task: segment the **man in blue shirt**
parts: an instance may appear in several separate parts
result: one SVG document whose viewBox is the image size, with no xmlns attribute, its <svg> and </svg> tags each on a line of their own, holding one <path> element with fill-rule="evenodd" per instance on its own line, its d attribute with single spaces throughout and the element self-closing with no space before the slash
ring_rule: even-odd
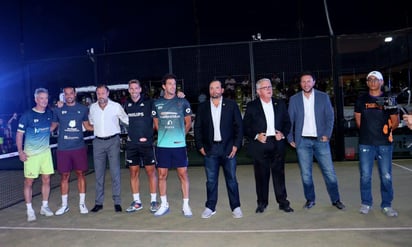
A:
<svg viewBox="0 0 412 247">
<path fill-rule="evenodd" d="M 76 92 L 74 87 L 66 87 L 63 89 L 65 104 L 61 107 L 55 109 L 56 120 L 55 123 L 59 124 L 57 156 L 57 168 L 61 176 L 61 188 L 62 206 L 54 213 L 57 215 L 61 215 L 69 211 L 68 201 L 69 181 L 71 171 L 74 170 L 77 177 L 77 185 L 79 193 L 79 209 L 81 214 L 87 214 L 88 210 L 85 203 L 86 183 L 85 173 L 88 169 L 87 147 L 84 142 L 83 127 L 91 132 L 93 128 L 88 121 L 88 107 L 76 102 Z"/>
<path fill-rule="evenodd" d="M 56 124 L 52 125 L 53 115 L 52 111 L 48 107 L 48 90 L 44 88 L 39 88 L 35 90 L 34 99 L 35 97 L 36 106 L 24 113 L 20 118 L 16 135 L 16 143 L 20 160 L 24 163 L 24 175 L 25 179 L 24 184 L 24 194 L 27 210 L 27 221 L 31 222 L 36 220 L 36 216 L 32 206 L 32 186 L 34 181 L 41 173 L 42 183 L 42 205 L 40 211 L 40 215 L 53 216 L 54 214 L 50 209 L 48 205 L 48 200 L 50 192 L 50 175 L 54 173 L 53 163 L 49 143 L 51 131 L 55 130 Z M 23 147 L 23 138 L 24 140 L 24 150 Z"/>
</svg>

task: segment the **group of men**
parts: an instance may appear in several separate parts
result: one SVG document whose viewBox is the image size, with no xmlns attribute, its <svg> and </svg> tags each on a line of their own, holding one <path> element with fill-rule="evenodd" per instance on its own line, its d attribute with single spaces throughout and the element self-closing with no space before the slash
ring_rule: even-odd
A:
<svg viewBox="0 0 412 247">
<path fill-rule="evenodd" d="M 88 170 L 87 149 L 83 140 L 83 129 L 94 131 L 93 150 L 94 169 L 96 178 L 96 199 L 92 212 L 103 210 L 106 161 L 108 156 L 112 183 L 112 195 L 115 212 L 121 212 L 120 153 L 119 120 L 128 127 L 126 158 L 130 173 L 130 184 L 133 200 L 126 212 L 134 212 L 142 209 L 139 178 L 140 168 L 144 168 L 148 176 L 150 195 L 150 211 L 156 216 L 162 216 L 168 213 L 167 186 L 168 169 L 175 168 L 180 181 L 183 199 L 182 212 L 185 217 L 192 217 L 192 212 L 189 203 L 189 182 L 187 170 L 188 162 L 185 137 L 191 127 L 192 110 L 188 101 L 182 95 L 176 96 L 176 76 L 167 73 L 162 81 L 164 96 L 156 101 L 145 97 L 139 80 L 130 80 L 129 85 L 130 97 L 124 106 L 109 99 L 109 88 L 103 84 L 96 89 L 97 101 L 88 108 L 76 102 L 76 93 L 73 87 L 64 88 L 65 104 L 55 109 L 55 114 L 48 108 L 48 91 L 42 88 L 36 90 L 35 95 L 36 106 L 21 116 L 16 139 L 20 160 L 25 163 L 24 170 L 25 177 L 24 192 L 27 208 L 27 221 L 37 219 L 31 204 L 33 180 L 41 174 L 43 199 L 40 214 L 48 216 L 55 215 L 48 206 L 48 199 L 50 191 L 50 175 L 54 173 L 49 144 L 49 134 L 59 125 L 59 134 L 57 156 L 57 168 L 61 175 L 62 206 L 54 213 L 60 216 L 68 211 L 68 184 L 70 173 L 73 169 L 78 177 L 79 205 L 80 214 L 89 213 L 85 203 L 86 183 L 84 172 Z M 287 143 L 296 149 L 306 203 L 302 207 L 309 209 L 316 205 L 315 189 L 312 176 L 313 158 L 319 164 L 332 205 L 341 210 L 346 207 L 341 201 L 330 148 L 330 139 L 332 135 L 334 122 L 334 111 L 328 94 L 315 89 L 315 76 L 309 72 L 303 72 L 300 78 L 301 91 L 290 98 L 288 108 L 284 101 L 273 97 L 272 82 L 264 77 L 256 83 L 257 99 L 248 103 L 243 120 L 236 101 L 223 98 L 224 89 L 221 81 L 213 80 L 209 85 L 210 100 L 199 104 L 194 125 L 195 146 L 204 158 L 207 197 L 201 218 L 209 218 L 216 214 L 219 170 L 222 165 L 233 218 L 242 218 L 236 169 L 236 157 L 246 136 L 248 151 L 253 158 L 253 163 L 257 200 L 256 213 L 263 213 L 269 204 L 269 183 L 271 174 L 276 200 L 280 210 L 289 213 L 294 211 L 287 198 L 285 182 L 285 158 Z M 377 160 L 381 182 L 382 212 L 388 216 L 397 216 L 397 212 L 392 208 L 393 193 L 391 167 L 392 153 L 391 132 L 400 124 L 397 109 L 388 111 L 375 103 L 384 94 L 381 90 L 383 78 L 380 72 L 373 71 L 367 75 L 368 93 L 359 98 L 355 106 L 355 119 L 360 132 L 359 153 L 361 204 L 360 213 L 367 214 L 372 207 L 371 177 L 374 160 Z M 154 151 L 154 131 L 157 131 L 157 143 Z M 157 186 L 160 194 L 160 203 L 157 202 Z M 26 136 L 23 151 L 23 134 Z"/>
</svg>

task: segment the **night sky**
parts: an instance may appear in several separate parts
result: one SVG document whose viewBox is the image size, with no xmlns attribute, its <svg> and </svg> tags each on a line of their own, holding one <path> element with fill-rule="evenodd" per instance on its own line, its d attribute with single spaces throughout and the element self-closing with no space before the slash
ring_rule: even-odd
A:
<svg viewBox="0 0 412 247">
<path fill-rule="evenodd" d="M 94 47 L 97 53 L 131 50 L 200 44 L 243 41 L 251 40 L 251 35 L 260 32 L 263 38 L 294 38 L 301 36 L 328 35 L 329 32 L 322 0 L 308 1 L 299 0 L 279 1 L 216 1 L 192 0 L 170 1 L 113 1 L 103 0 L 99 1 L 17 0 L 2 4 L 0 11 L 0 63 L 18 60 L 22 57 L 21 40 L 24 45 L 24 58 L 28 60 L 52 57 L 84 55 L 87 48 Z M 367 1 L 345 0 L 347 1 L 328 1 L 329 14 L 334 34 L 345 34 L 375 32 L 380 32 L 404 28 L 410 26 L 411 8 L 407 7 L 407 1 Z M 298 26 L 302 27 L 300 33 Z"/>
</svg>

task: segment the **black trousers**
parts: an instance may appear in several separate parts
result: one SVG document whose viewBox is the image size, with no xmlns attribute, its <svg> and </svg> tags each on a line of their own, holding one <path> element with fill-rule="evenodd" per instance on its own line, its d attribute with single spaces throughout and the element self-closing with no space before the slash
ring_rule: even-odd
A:
<svg viewBox="0 0 412 247">
<path fill-rule="evenodd" d="M 287 199 L 287 195 L 285 183 L 285 140 L 276 141 L 274 137 L 268 137 L 266 143 L 257 143 L 260 155 L 256 155 L 254 161 L 254 172 L 256 188 L 257 200 L 258 206 L 267 206 L 269 197 L 269 187 L 270 175 L 272 175 L 273 185 L 277 203 L 282 207 L 289 206 L 289 202 Z"/>
</svg>

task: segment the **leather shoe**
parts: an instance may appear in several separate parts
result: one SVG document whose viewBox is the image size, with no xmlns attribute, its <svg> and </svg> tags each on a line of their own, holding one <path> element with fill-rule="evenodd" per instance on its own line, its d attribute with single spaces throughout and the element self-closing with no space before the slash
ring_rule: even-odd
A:
<svg viewBox="0 0 412 247">
<path fill-rule="evenodd" d="M 340 210 L 341 210 L 345 209 L 345 205 L 339 200 L 331 204 L 334 206 Z"/>
<path fill-rule="evenodd" d="M 114 205 L 115 212 L 122 212 L 122 208 L 121 205 L 117 204 Z"/>
<path fill-rule="evenodd" d="M 97 212 L 103 209 L 103 205 L 100 205 L 96 204 L 91 210 L 91 212 Z"/>
<path fill-rule="evenodd" d="M 293 208 L 292 208 L 288 205 L 286 206 L 279 206 L 279 209 L 282 210 L 287 213 L 294 212 Z"/>
<path fill-rule="evenodd" d="M 263 213 L 264 212 L 266 207 L 262 205 L 258 205 L 258 207 L 257 207 L 255 212 L 258 213 Z"/>
<path fill-rule="evenodd" d="M 311 207 L 315 206 L 316 203 L 314 201 L 310 201 L 308 200 L 305 204 L 303 208 L 308 209 L 313 208 Z"/>
</svg>

